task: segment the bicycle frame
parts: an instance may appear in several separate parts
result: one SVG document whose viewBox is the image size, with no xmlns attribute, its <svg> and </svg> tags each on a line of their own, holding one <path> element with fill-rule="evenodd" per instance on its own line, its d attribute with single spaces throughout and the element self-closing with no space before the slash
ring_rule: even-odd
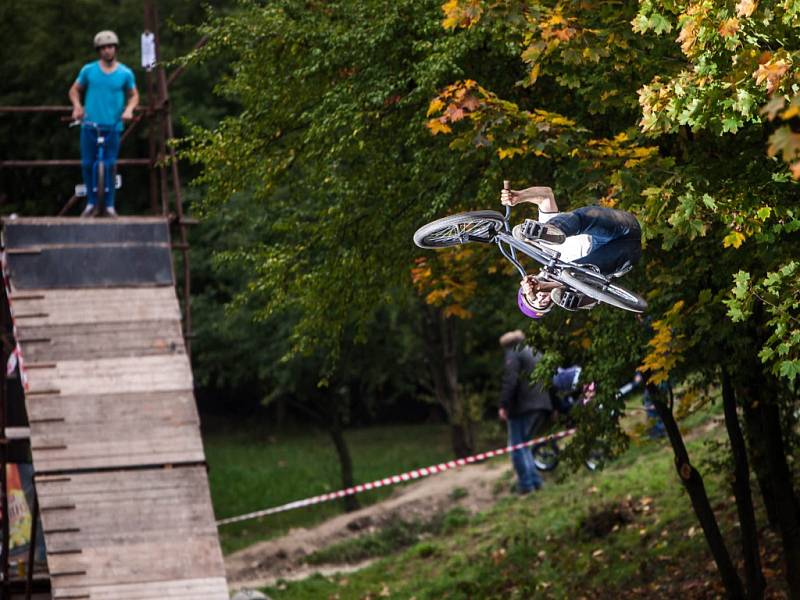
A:
<svg viewBox="0 0 800 600">
<path fill-rule="evenodd" d="M 509 224 L 511 210 L 511 206 L 506 206 L 505 210 L 503 230 L 495 234 L 489 243 L 495 243 L 503 256 L 513 264 L 523 278 L 527 276 L 527 272 L 516 257 L 518 251 L 534 259 L 542 265 L 544 271 L 548 274 L 556 275 L 561 269 L 568 268 L 582 272 L 595 278 L 607 282 L 608 278 L 591 269 L 586 268 L 581 265 L 560 260 L 560 252 L 529 242 L 521 242 L 512 236 Z M 471 237 L 471 241 L 479 241 L 486 242 L 487 240 Z"/>
<path fill-rule="evenodd" d="M 98 164 L 105 161 L 105 147 L 107 134 L 106 131 L 114 131 L 118 125 L 119 121 L 110 126 L 102 126 L 94 122 L 85 120 L 71 122 L 69 127 L 80 126 L 85 126 L 94 129 L 97 135 L 97 142 L 95 159 L 92 166 L 92 174 L 91 189 L 96 193 L 98 192 L 97 179 Z M 115 177 L 111 176 L 114 172 L 116 161 L 111 166 L 110 173 L 105 177 L 103 194 L 104 198 L 106 194 L 110 193 L 111 186 L 116 186 Z"/>
</svg>

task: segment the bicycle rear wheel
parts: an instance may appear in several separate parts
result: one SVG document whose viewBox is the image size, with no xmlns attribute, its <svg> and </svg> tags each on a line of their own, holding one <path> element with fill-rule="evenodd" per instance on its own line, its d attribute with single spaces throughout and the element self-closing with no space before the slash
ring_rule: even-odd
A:
<svg viewBox="0 0 800 600">
<path fill-rule="evenodd" d="M 504 217 L 498 211 L 475 211 L 460 213 L 433 221 L 419 228 L 413 236 L 414 243 L 420 248 L 433 249 L 448 247 L 472 241 L 490 242 L 494 240 L 495 232 L 504 230 Z M 467 235 L 478 239 L 467 239 Z"/>
<path fill-rule="evenodd" d="M 539 445 L 533 446 L 532 451 L 533 462 L 538 470 L 548 472 L 554 470 L 558 464 L 559 460 L 559 448 L 556 440 L 552 440 Z"/>
<path fill-rule="evenodd" d="M 103 161 L 97 161 L 97 181 L 96 179 L 97 190 L 96 194 L 97 200 L 97 205 L 98 215 L 103 213 L 105 205 L 105 194 L 106 176 L 105 165 Z"/>
<path fill-rule="evenodd" d="M 596 276 L 577 270 L 564 269 L 558 276 L 559 280 L 568 286 L 597 300 L 622 309 L 638 313 L 644 312 L 647 307 L 646 301 L 638 295 L 624 288 L 609 281 L 601 276 Z"/>
</svg>

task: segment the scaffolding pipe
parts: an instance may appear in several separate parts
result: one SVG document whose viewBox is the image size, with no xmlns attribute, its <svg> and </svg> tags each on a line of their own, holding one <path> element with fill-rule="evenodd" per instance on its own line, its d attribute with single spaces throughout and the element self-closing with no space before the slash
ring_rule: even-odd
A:
<svg viewBox="0 0 800 600">
<path fill-rule="evenodd" d="M 54 159 L 50 160 L 8 160 L 0 161 L 0 168 L 48 167 L 80 167 L 82 163 L 80 159 Z M 128 159 L 120 159 L 116 161 L 116 165 L 121 166 L 152 166 L 152 161 L 148 158 L 132 158 Z"/>
</svg>

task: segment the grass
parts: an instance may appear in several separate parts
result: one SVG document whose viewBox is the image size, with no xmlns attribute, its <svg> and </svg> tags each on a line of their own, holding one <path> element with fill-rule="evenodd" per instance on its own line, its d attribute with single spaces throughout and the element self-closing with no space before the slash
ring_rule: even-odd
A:
<svg viewBox="0 0 800 600">
<path fill-rule="evenodd" d="M 299 431 L 284 433 L 268 433 L 252 428 L 238 429 L 218 427 L 204 435 L 205 450 L 210 469 L 209 475 L 213 505 L 217 519 L 233 516 L 340 489 L 342 485 L 338 461 L 330 438 L 323 432 Z M 415 468 L 435 464 L 452 457 L 449 429 L 443 425 L 425 425 L 403 426 L 378 426 L 345 433 L 352 454 L 355 482 L 366 482 Z M 220 527 L 220 536 L 223 552 L 227 553 L 284 533 L 290 528 L 310 526 L 342 512 L 341 502 L 328 502 L 316 506 L 272 515 L 268 517 Z M 357 495 L 362 505 L 368 505 L 386 497 L 392 490 L 386 489 Z M 502 444 L 498 428 L 487 427 L 480 447 Z"/>
<path fill-rule="evenodd" d="M 470 519 L 463 514 L 458 524 L 399 552 L 382 547 L 385 557 L 365 569 L 345 576 L 315 576 L 300 582 L 283 583 L 264 590 L 274 599 L 334 598 L 338 600 L 387 597 L 412 599 L 529 598 L 574 598 L 715 597 L 723 595 L 705 540 L 675 473 L 672 454 L 665 441 L 634 443 L 624 457 L 611 463 L 603 472 L 592 474 L 582 469 L 558 484 L 551 479 L 542 492 L 525 497 L 503 496 L 495 507 Z M 730 548 L 735 549 L 738 543 L 734 507 L 727 484 L 720 475 L 703 469 L 706 487 Z M 724 440 L 724 426 L 706 427 L 720 410 L 712 406 L 690 420 L 696 429 L 686 442 L 693 463 L 704 464 L 712 451 L 706 442 Z M 773 575 L 781 569 L 775 551 L 764 552 L 774 557 L 764 564 Z M 780 594 L 780 575 L 770 578 L 770 592 Z M 764 539 L 766 546 L 778 543 L 768 534 Z M 350 549 L 358 547 L 358 541 L 349 541 Z M 383 539 L 390 547 L 392 536 Z"/>
<path fill-rule="evenodd" d="M 425 521 L 416 520 L 410 521 L 396 519 L 374 532 L 340 542 L 307 556 L 306 562 L 310 564 L 347 563 L 357 563 L 366 559 L 385 556 L 412 545 L 430 536 L 449 533 L 468 524 L 470 520 L 469 512 L 460 507 L 456 507 L 445 513 L 440 513 Z"/>
</svg>

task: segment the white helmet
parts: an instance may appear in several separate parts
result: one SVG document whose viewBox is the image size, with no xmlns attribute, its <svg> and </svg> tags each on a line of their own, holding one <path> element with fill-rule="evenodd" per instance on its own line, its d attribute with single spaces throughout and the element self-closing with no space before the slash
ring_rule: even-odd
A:
<svg viewBox="0 0 800 600">
<path fill-rule="evenodd" d="M 94 45 L 95 49 L 105 45 L 114 45 L 118 46 L 119 42 L 118 38 L 115 32 L 109 30 L 105 30 L 97 33 L 94 38 Z"/>
</svg>

